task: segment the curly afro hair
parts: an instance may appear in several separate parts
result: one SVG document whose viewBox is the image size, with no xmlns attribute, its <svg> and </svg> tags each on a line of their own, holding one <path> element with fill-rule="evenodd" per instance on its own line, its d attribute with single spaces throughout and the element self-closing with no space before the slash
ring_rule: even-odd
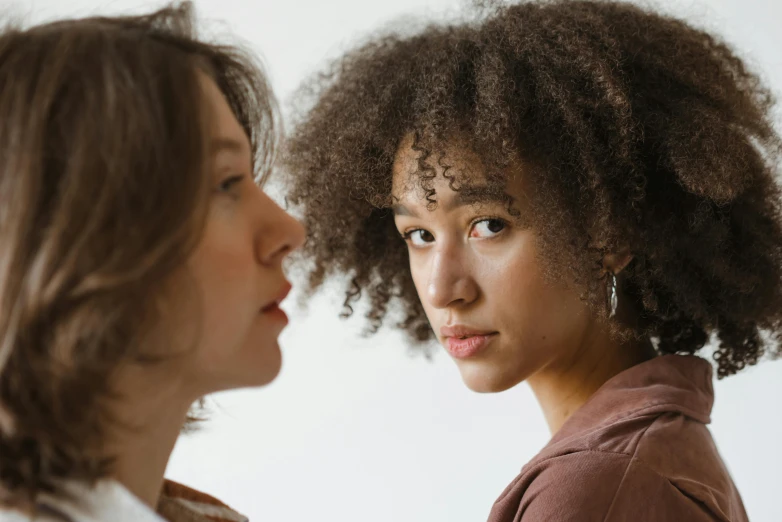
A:
<svg viewBox="0 0 782 522">
<path fill-rule="evenodd" d="M 772 126 L 773 95 L 724 42 L 681 21 L 623 3 L 555 0 L 484 6 L 476 19 L 427 26 L 413 35 L 388 32 L 349 52 L 305 85 L 296 100 L 293 132 L 284 158 L 290 203 L 301 211 L 310 236 L 303 253 L 316 267 L 309 277 L 308 290 L 314 293 L 330 275 L 348 275 L 344 316 L 364 295 L 371 332 L 377 330 L 397 303 L 405 315 L 401 325 L 415 342 L 433 338 L 410 275 L 406 247 L 396 230 L 390 206 L 393 161 L 402 138 L 411 134 L 420 156 L 417 182 L 435 204 L 433 162 L 442 161 L 444 148 L 455 130 L 467 139 L 486 166 L 488 183 L 501 189 L 514 154 L 537 166 L 530 171 L 536 194 L 531 225 L 538 231 L 547 265 L 556 277 L 570 277 L 584 288 L 583 297 L 600 316 L 605 317 L 604 275 L 600 267 L 605 254 L 626 247 L 635 257 L 620 275 L 620 285 L 642 320 L 632 326 L 634 335 L 651 338 L 660 352 L 694 354 L 714 339 L 719 378 L 756 363 L 764 354 L 777 355 L 782 310 L 780 190 L 775 180 L 779 172 L 782 141 Z"/>
</svg>

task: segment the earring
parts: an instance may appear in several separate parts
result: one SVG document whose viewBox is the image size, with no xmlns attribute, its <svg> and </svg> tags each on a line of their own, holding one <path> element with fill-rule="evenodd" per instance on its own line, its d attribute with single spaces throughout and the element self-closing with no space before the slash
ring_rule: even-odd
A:
<svg viewBox="0 0 782 522">
<path fill-rule="evenodd" d="M 608 272 L 609 298 L 609 304 L 610 310 L 609 317 L 613 317 L 615 316 L 618 304 L 617 285 L 616 275 L 610 271 Z"/>
</svg>

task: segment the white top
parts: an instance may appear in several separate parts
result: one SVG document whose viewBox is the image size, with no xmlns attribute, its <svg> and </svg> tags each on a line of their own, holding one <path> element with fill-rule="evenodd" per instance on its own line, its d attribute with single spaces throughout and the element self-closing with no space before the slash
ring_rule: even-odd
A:
<svg viewBox="0 0 782 522">
<path fill-rule="evenodd" d="M 73 483 L 68 486 L 68 490 L 78 502 L 73 500 L 66 500 L 45 495 L 41 495 L 38 504 L 41 513 L 35 517 L 34 522 L 105 522 L 109 520 L 113 522 L 166 522 L 161 517 L 118 482 L 114 480 L 102 480 L 91 489 L 85 485 Z M 32 522 L 29 517 L 16 511 L 0 511 L 0 522 Z"/>
<path fill-rule="evenodd" d="M 69 484 L 68 491 L 79 501 L 67 500 L 41 495 L 38 504 L 41 513 L 35 518 L 33 522 L 104 522 L 108 521 L 117 522 L 166 522 L 158 514 L 119 483 L 113 480 L 102 480 L 93 489 L 81 484 Z M 0 522 L 32 522 L 29 517 L 18 512 L 0 511 Z"/>
<path fill-rule="evenodd" d="M 0 522 L 249 522 L 247 518 L 211 496 L 172 481 L 165 480 L 157 508 L 157 513 L 139 499 L 116 480 L 107 479 L 98 482 L 93 489 L 82 483 L 68 483 L 65 487 L 73 500 L 58 498 L 48 495 L 40 495 L 37 504 L 39 512 L 33 520 L 17 511 L 0 510 Z"/>
</svg>

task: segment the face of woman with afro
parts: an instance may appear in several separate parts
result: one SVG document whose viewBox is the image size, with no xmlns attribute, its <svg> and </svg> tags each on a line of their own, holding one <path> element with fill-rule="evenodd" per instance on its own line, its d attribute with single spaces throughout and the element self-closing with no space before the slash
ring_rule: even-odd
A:
<svg viewBox="0 0 782 522">
<path fill-rule="evenodd" d="M 455 362 L 466 385 L 477 392 L 496 392 L 505 390 L 545 369 L 563 368 L 573 365 L 592 338 L 601 336 L 595 316 L 581 297 L 577 285 L 547 277 L 536 231 L 524 223 L 523 215 L 530 210 L 525 202 L 533 195 L 521 161 L 510 165 L 505 195 L 488 189 L 480 160 L 462 140 L 454 139 L 447 146 L 442 161 L 437 163 L 432 187 L 436 195 L 436 204 L 432 206 L 415 182 L 421 152 L 414 150 L 412 136 L 407 136 L 400 145 L 394 163 L 392 199 L 396 227 L 408 247 L 411 274 L 426 315 L 438 340 Z M 455 188 L 443 170 L 446 163 L 449 170 L 470 174 L 460 187 Z"/>
</svg>

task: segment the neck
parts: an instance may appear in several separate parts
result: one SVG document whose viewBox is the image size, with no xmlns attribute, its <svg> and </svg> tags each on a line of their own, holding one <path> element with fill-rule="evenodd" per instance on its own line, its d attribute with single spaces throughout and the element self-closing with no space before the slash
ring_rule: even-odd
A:
<svg viewBox="0 0 782 522">
<path fill-rule="evenodd" d="M 548 366 L 529 378 L 528 382 L 540 404 L 552 435 L 556 433 L 573 413 L 577 410 L 604 384 L 614 376 L 640 363 L 652 359 L 656 354 L 653 347 L 649 341 L 622 341 L 611 338 L 605 325 L 594 325 L 579 347 L 569 359 Z"/>
<path fill-rule="evenodd" d="M 150 367 L 123 371 L 118 378 L 121 401 L 115 411 L 120 422 L 110 433 L 108 445 L 110 454 L 115 456 L 113 477 L 140 500 L 156 510 L 168 460 L 187 417 L 188 412 L 194 400 L 187 395 L 178 393 L 179 387 L 168 382 L 165 389 L 160 389 L 161 377 L 150 378 Z"/>
</svg>

